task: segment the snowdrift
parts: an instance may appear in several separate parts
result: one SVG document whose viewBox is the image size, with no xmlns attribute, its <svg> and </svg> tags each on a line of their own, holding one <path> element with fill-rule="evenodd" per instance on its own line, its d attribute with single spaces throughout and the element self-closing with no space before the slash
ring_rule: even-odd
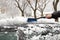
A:
<svg viewBox="0 0 60 40">
<path fill-rule="evenodd" d="M 26 23 L 28 18 L 20 17 L 14 17 L 16 18 L 11 18 L 1 19 L 0 22 L 0 26 L 9 25 L 19 25 L 25 23 Z"/>
</svg>

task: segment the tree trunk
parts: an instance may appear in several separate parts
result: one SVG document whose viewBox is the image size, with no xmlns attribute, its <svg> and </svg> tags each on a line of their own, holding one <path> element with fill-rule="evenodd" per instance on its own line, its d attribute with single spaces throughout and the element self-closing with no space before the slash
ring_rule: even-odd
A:
<svg viewBox="0 0 60 40">
<path fill-rule="evenodd" d="M 41 11 L 41 17 L 43 17 L 43 11 Z"/>
<path fill-rule="evenodd" d="M 24 18 L 24 11 L 22 11 L 22 15 Z"/>
<path fill-rule="evenodd" d="M 57 11 L 57 7 L 59 0 L 56 0 L 56 3 L 55 0 L 53 1 L 53 5 L 54 11 Z M 56 21 L 57 22 L 58 22 L 58 18 L 54 20 Z"/>
<path fill-rule="evenodd" d="M 57 11 L 57 5 L 52 6 L 54 7 L 54 11 Z"/>
<path fill-rule="evenodd" d="M 55 5 L 54 10 L 57 11 L 57 6 L 56 7 Z"/>
<path fill-rule="evenodd" d="M 54 11 L 57 11 L 57 7 L 59 0 L 56 0 L 56 3 L 55 0 L 53 1 L 53 5 Z"/>
<path fill-rule="evenodd" d="M 36 20 L 36 10 L 34 10 L 34 17 Z"/>
<path fill-rule="evenodd" d="M 41 11 L 41 17 L 35 18 L 38 19 L 39 19 L 44 16 L 43 13 L 43 11 Z"/>
</svg>

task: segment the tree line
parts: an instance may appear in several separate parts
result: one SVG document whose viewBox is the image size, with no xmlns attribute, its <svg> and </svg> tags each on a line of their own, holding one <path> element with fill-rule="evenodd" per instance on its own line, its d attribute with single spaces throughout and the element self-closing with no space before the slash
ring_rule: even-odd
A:
<svg viewBox="0 0 60 40">
<path fill-rule="evenodd" d="M 25 9 L 26 9 L 28 5 L 33 11 L 34 17 L 35 18 L 37 18 L 36 13 L 37 9 L 40 13 L 41 11 L 41 16 L 43 16 L 44 8 L 45 10 L 46 6 L 49 2 L 49 0 L 15 0 L 16 4 L 16 7 L 20 10 L 22 15 L 20 16 L 24 16 Z M 54 10 L 55 11 L 57 11 L 57 6 L 59 2 L 59 0 L 53 0 L 53 4 L 52 2 Z"/>
</svg>

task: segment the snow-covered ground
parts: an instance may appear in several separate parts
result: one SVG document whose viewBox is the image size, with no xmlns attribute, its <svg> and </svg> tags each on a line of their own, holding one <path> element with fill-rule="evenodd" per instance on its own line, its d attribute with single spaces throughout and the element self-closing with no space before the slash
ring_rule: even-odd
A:
<svg viewBox="0 0 60 40">
<path fill-rule="evenodd" d="M 23 27 L 22 25 L 22 27 L 18 27 L 18 29 L 22 30 L 26 36 L 26 40 L 57 40 L 55 39 L 59 40 L 60 38 L 59 39 L 60 35 L 60 27 L 58 24 L 28 24 Z M 58 25 L 59 27 L 57 27 Z M 55 25 L 55 26 L 54 27 L 54 25 Z"/>
<path fill-rule="evenodd" d="M 27 23 L 28 18 L 26 17 L 20 17 L 18 16 L 13 18 L 9 18 L 1 19 L 0 21 L 0 25 L 9 25 L 20 24 Z M 56 21 L 54 19 L 50 19 L 43 18 L 39 19 L 36 21 L 41 23 L 42 22 L 48 22 L 46 23 L 51 22 L 49 23 L 54 22 Z"/>
<path fill-rule="evenodd" d="M 17 17 L 13 18 L 9 18 L 1 19 L 0 22 L 0 26 L 3 25 L 11 25 L 18 24 L 22 24 L 27 22 L 27 18 L 21 17 Z"/>
</svg>

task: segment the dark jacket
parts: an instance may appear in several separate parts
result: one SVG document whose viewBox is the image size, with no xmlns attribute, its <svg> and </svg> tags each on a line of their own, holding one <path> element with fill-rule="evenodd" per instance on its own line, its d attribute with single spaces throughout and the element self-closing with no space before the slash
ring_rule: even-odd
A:
<svg viewBox="0 0 60 40">
<path fill-rule="evenodd" d="M 50 18 L 58 19 L 56 18 L 60 17 L 60 11 L 56 11 L 52 13 L 52 17 Z"/>
</svg>

